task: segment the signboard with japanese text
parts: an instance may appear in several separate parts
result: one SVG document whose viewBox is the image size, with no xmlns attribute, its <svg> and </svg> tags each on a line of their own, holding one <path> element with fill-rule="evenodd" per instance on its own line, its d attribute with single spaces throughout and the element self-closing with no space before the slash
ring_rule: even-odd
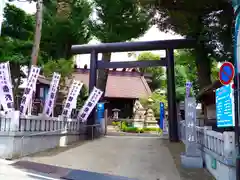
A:
<svg viewBox="0 0 240 180">
<path fill-rule="evenodd" d="M 159 125 L 162 130 L 163 128 L 165 116 L 164 105 L 164 103 L 163 102 L 160 102 L 160 124 Z"/>
<path fill-rule="evenodd" d="M 187 83 L 186 81 L 186 97 L 189 97 L 191 92 L 192 83 L 188 81 Z"/>
<path fill-rule="evenodd" d="M 78 96 L 83 85 L 84 84 L 79 81 L 74 80 L 69 90 L 69 91 L 65 104 L 62 114 L 65 117 L 70 117 L 71 115 L 72 110 L 74 106 L 74 103 L 76 103 L 76 100 Z"/>
<path fill-rule="evenodd" d="M 216 113 L 217 123 L 217 127 L 231 127 L 235 126 L 235 121 L 234 116 L 235 118 L 234 103 L 234 92 L 232 88 L 232 84 L 229 84 L 216 89 Z"/>
<path fill-rule="evenodd" d="M 0 96 L 1 96 L 0 100 L 3 107 L 4 111 L 12 111 L 14 108 L 13 93 L 12 89 L 12 85 L 10 71 L 9 63 L 7 62 L 5 63 L 1 63 L 0 66 Z"/>
<path fill-rule="evenodd" d="M 40 72 L 40 68 L 38 67 L 32 66 L 31 68 L 29 78 L 28 76 L 27 86 L 24 90 L 24 93 L 21 101 L 20 108 L 20 110 L 19 108 L 21 114 L 24 115 L 25 115 L 31 99 L 32 99 L 32 95 L 35 88 L 36 90 L 36 85 L 38 77 Z"/>
<path fill-rule="evenodd" d="M 60 74 L 54 72 L 53 75 L 52 80 L 50 85 L 50 89 L 49 89 L 47 98 L 44 105 L 43 114 L 47 115 L 45 116 L 50 116 L 52 114 L 55 100 L 56 95 L 57 91 L 61 76 Z"/>
<path fill-rule="evenodd" d="M 94 87 L 87 100 L 84 105 L 79 112 L 78 115 L 77 119 L 83 122 L 87 121 L 87 119 L 90 114 L 100 99 L 103 93 L 100 89 L 98 89 L 95 87 Z"/>
<path fill-rule="evenodd" d="M 100 124 L 101 122 L 104 118 L 104 114 L 105 108 L 104 107 L 104 103 L 97 103 L 97 120 Z"/>
<path fill-rule="evenodd" d="M 186 154 L 190 156 L 195 156 L 198 150 L 196 140 L 197 136 L 196 125 L 196 99 L 193 97 L 187 97 L 189 98 L 185 98 L 185 124 L 186 142 Z"/>
</svg>

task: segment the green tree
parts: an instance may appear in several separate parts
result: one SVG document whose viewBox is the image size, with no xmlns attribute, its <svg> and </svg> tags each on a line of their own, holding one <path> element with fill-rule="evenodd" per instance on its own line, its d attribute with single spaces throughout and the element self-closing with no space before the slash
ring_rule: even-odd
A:
<svg viewBox="0 0 240 180">
<path fill-rule="evenodd" d="M 175 65 L 176 83 L 176 87 L 180 88 L 177 90 L 178 92 L 177 94 L 181 96 L 179 97 L 183 97 L 179 99 L 184 99 L 185 95 L 185 85 L 186 81 L 190 81 L 192 83 L 193 89 L 194 94 L 197 94 L 199 91 L 199 86 L 197 74 L 197 68 L 195 62 L 195 58 L 191 51 L 187 50 L 177 50 L 179 51 L 175 51 Z"/>
<path fill-rule="evenodd" d="M 44 2 L 45 7 L 43 13 L 43 25 L 42 30 L 41 49 L 41 53 L 45 60 L 50 59 L 57 59 L 62 58 L 67 59 L 71 58 L 71 46 L 74 44 L 84 44 L 89 42 L 90 38 L 90 29 L 89 31 L 90 16 L 92 12 L 91 3 L 86 0 L 80 0 L 62 1 L 53 0 Z"/>
<path fill-rule="evenodd" d="M 84 104 L 88 97 L 88 90 L 85 84 L 84 84 L 77 99 L 77 109 L 81 109 L 81 108 Z"/>
<path fill-rule="evenodd" d="M 72 78 L 72 74 L 74 70 L 74 68 L 73 61 L 69 60 L 61 59 L 57 59 L 59 60 L 50 60 L 46 63 L 43 66 L 43 72 L 44 76 L 50 79 L 51 79 L 54 72 L 61 74 L 60 84 L 58 90 L 56 101 L 58 104 L 62 104 L 64 101 L 66 97 L 65 96 L 68 91 L 69 87 L 67 87 L 67 84 L 71 82 Z"/>
<path fill-rule="evenodd" d="M 128 41 L 134 38 L 138 38 L 140 36 L 145 33 L 145 31 L 149 28 L 150 22 L 150 15 L 148 11 L 142 8 L 138 0 L 94 0 L 94 6 L 96 14 L 96 18 L 92 22 L 92 31 L 93 35 L 103 43 L 110 42 L 121 42 Z M 104 91 L 105 91 L 108 72 L 107 70 L 100 70 L 98 76 L 98 87 Z M 110 61 L 111 57 L 111 53 L 103 53 L 102 60 L 106 61 Z"/>
<path fill-rule="evenodd" d="M 200 86 L 200 89 L 203 88 L 211 83 L 211 65 L 212 63 L 211 58 L 215 58 L 217 61 L 226 60 L 232 61 L 232 38 L 233 30 L 232 32 L 233 13 L 232 6 L 230 1 L 222 0 L 204 0 L 200 1 L 182 0 L 164 0 L 156 2 L 156 1 L 141 1 L 150 9 L 154 11 L 159 15 L 155 16 L 155 22 L 158 26 L 160 30 L 167 31 L 171 30 L 175 32 L 188 38 L 189 37 L 196 39 L 197 44 L 196 49 L 192 52 L 196 59 L 195 61 L 197 69 L 198 75 L 198 82 Z M 152 2 L 155 4 L 150 4 Z"/>
<path fill-rule="evenodd" d="M 0 39 L 0 57 L 1 61 L 9 61 L 10 65 L 12 81 L 14 87 L 13 91 L 15 95 L 14 97 L 17 97 L 18 91 L 18 87 L 20 83 L 21 73 L 19 68 L 23 65 L 29 65 L 31 57 L 31 53 L 33 41 L 35 21 L 33 16 L 27 14 L 22 10 L 18 8 L 13 5 L 6 4 L 4 11 L 4 21 L 2 25 L 2 31 Z"/>
<path fill-rule="evenodd" d="M 143 107 L 147 108 L 151 108 L 153 110 L 155 117 L 159 117 L 160 113 L 159 110 L 160 112 L 160 102 L 163 102 L 165 106 L 166 111 L 168 107 L 168 105 L 167 98 L 165 94 L 166 93 L 162 93 L 161 90 L 157 90 L 152 93 L 152 94 L 149 98 L 141 99 L 140 98 L 141 105 L 142 103 Z"/>
<path fill-rule="evenodd" d="M 74 66 L 73 61 L 69 60 L 61 59 L 57 59 L 59 60 L 49 60 L 45 65 L 44 63 L 43 70 L 43 74 L 47 77 L 51 78 L 54 72 L 61 74 L 61 78 L 60 83 L 64 88 L 66 86 L 66 82 L 67 78 L 68 80 L 72 78 L 72 74 L 74 70 Z"/>
<path fill-rule="evenodd" d="M 164 71 L 162 67 L 150 67 L 146 68 L 140 68 L 140 71 L 143 73 L 148 73 L 152 75 L 152 82 L 149 83 L 150 88 L 154 91 L 155 90 L 160 88 L 165 89 L 165 82 Z M 138 55 L 137 60 L 160 60 L 160 55 L 152 53 L 153 52 L 144 52 Z"/>
</svg>

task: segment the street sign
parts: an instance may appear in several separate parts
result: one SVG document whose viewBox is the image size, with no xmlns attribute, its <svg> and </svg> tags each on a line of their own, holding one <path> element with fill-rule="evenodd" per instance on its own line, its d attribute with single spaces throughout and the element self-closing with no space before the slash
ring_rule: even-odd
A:
<svg viewBox="0 0 240 180">
<path fill-rule="evenodd" d="M 225 62 L 225 64 L 224 62 L 220 68 L 219 74 L 219 78 L 220 82 L 224 85 L 227 85 L 231 83 L 234 77 L 235 72 L 233 64 L 229 62 Z"/>
<path fill-rule="evenodd" d="M 234 91 L 231 84 L 223 86 L 220 88 L 216 89 L 216 113 L 217 123 L 217 127 L 231 127 L 235 126 L 235 122 L 234 99 Z"/>
</svg>

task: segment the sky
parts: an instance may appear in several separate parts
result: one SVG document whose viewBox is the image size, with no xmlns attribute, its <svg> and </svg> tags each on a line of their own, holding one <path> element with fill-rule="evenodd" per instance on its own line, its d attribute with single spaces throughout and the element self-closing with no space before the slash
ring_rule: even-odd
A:
<svg viewBox="0 0 240 180">
<path fill-rule="evenodd" d="M 179 39 L 184 38 L 179 35 L 175 35 L 172 33 L 166 33 L 159 31 L 157 27 L 156 26 L 152 26 L 143 36 L 135 40 L 136 41 L 149 41 L 158 40 L 175 39 Z M 22 9 L 28 13 L 32 14 L 36 12 L 36 7 L 35 3 L 30 3 L 23 0 L 23 2 L 15 1 L 10 4 L 13 4 L 17 6 L 17 7 Z M 83 55 L 77 55 L 75 58 L 76 63 L 78 67 L 83 68 L 84 65 L 87 64 L 89 68 L 90 56 L 89 54 L 85 54 Z M 128 53 L 126 52 L 122 52 L 124 53 L 112 53 L 111 61 L 128 61 L 135 60 L 133 57 L 131 58 L 128 57 Z M 165 51 L 153 51 L 153 53 L 159 54 L 161 57 L 165 57 Z M 96 40 L 93 40 L 88 43 L 90 44 L 94 44 L 101 43 Z M 137 55 L 141 52 L 136 52 L 136 56 Z M 99 54 L 99 59 L 101 58 L 101 54 Z"/>
</svg>

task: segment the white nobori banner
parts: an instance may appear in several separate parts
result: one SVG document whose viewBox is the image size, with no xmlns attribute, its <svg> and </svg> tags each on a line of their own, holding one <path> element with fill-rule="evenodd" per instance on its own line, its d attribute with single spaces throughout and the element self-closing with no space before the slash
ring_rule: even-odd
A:
<svg viewBox="0 0 240 180">
<path fill-rule="evenodd" d="M 44 105 L 43 114 L 44 114 L 49 117 L 52 114 L 55 100 L 56 95 L 57 91 L 61 76 L 60 74 L 54 72 L 53 75 L 52 80 L 50 86 L 50 87 L 47 98 Z"/>
<path fill-rule="evenodd" d="M 79 81 L 74 80 L 69 90 L 69 91 L 65 104 L 62 114 L 65 117 L 70 117 L 71 115 L 72 110 L 74 106 L 74 103 L 76 103 L 76 100 L 78 96 L 83 85 L 84 84 Z"/>
<path fill-rule="evenodd" d="M 101 90 L 95 87 L 94 87 L 87 100 L 84 105 L 79 112 L 78 115 L 77 119 L 83 122 L 85 122 L 92 111 L 93 109 L 96 105 L 100 99 L 103 93 Z"/>
<path fill-rule="evenodd" d="M 5 62 L 7 63 L 1 63 L 0 66 L 0 100 L 3 107 L 4 111 L 12 111 L 14 108 L 13 94 L 12 87 L 11 77 L 10 73 L 10 69 L 9 62 Z"/>
<path fill-rule="evenodd" d="M 32 99 L 32 95 L 34 90 L 36 89 L 36 85 L 38 77 L 40 72 L 40 68 L 39 67 L 31 66 L 31 68 L 27 83 L 27 87 L 24 89 L 24 93 L 21 101 L 20 108 L 20 113 L 23 115 L 25 115 L 29 104 L 31 99 Z"/>
</svg>

